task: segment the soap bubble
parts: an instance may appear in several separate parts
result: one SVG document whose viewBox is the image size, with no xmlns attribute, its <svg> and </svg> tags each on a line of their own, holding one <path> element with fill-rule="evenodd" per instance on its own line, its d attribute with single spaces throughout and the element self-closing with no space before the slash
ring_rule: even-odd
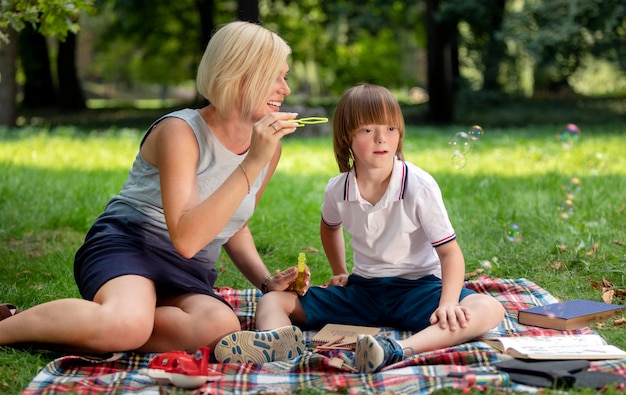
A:
<svg viewBox="0 0 626 395">
<path fill-rule="evenodd" d="M 448 143 L 452 148 L 452 149 L 455 154 L 459 152 L 463 154 L 467 153 L 471 147 L 471 140 L 468 133 L 463 132 L 459 132 L 450 137 Z"/>
<path fill-rule="evenodd" d="M 568 199 L 574 199 L 578 193 L 582 190 L 582 186 L 579 178 L 573 177 L 567 183 L 563 188 L 565 191 L 566 195 Z"/>
<path fill-rule="evenodd" d="M 514 243 L 518 243 L 522 241 L 522 232 L 520 227 L 518 224 L 512 223 L 514 224 L 511 224 L 506 228 L 505 233 L 506 239 L 510 242 Z"/>
<path fill-rule="evenodd" d="M 561 217 L 566 219 L 570 218 L 574 215 L 575 209 L 574 205 L 572 200 L 568 199 L 567 199 L 558 207 Z"/>
<path fill-rule="evenodd" d="M 596 175 L 605 167 L 606 163 L 606 159 L 604 155 L 604 154 L 598 152 L 591 156 L 587 159 L 587 167 L 592 175 Z"/>
<path fill-rule="evenodd" d="M 481 127 L 477 125 L 473 125 L 468 132 L 469 137 L 473 140 L 477 140 L 481 137 L 482 137 L 484 133 L 482 127 Z"/>
<path fill-rule="evenodd" d="M 481 260 L 479 263 L 484 273 L 490 276 L 495 269 L 495 266 L 491 261 L 487 260 Z"/>
<path fill-rule="evenodd" d="M 574 123 L 570 123 L 565 126 L 557 136 L 557 138 L 561 143 L 563 148 L 568 149 L 573 145 L 579 142 L 582 138 L 582 134 L 579 128 Z"/>
<path fill-rule="evenodd" d="M 461 169 L 465 167 L 467 163 L 467 161 L 466 156 L 462 153 L 458 151 L 453 154 L 451 161 L 453 167 L 457 169 Z"/>
</svg>

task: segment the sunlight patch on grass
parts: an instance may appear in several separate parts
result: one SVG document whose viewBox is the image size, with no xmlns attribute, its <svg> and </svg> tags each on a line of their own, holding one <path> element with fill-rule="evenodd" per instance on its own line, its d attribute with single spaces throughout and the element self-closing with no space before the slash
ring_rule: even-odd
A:
<svg viewBox="0 0 626 395">
<path fill-rule="evenodd" d="M 9 163 L 13 166 L 19 166 L 44 169 L 66 170 L 70 169 L 91 170 L 102 170 L 129 169 L 139 147 L 140 137 L 134 130 L 118 130 L 113 133 L 96 134 L 96 133 L 85 134 L 71 128 L 66 129 L 56 128 L 53 133 L 45 130 L 32 130 L 21 133 L 19 137 L 0 141 L 0 162 Z"/>
</svg>

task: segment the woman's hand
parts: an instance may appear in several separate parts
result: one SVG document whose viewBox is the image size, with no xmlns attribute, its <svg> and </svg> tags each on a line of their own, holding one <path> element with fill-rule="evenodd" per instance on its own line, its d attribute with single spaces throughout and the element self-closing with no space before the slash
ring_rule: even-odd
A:
<svg viewBox="0 0 626 395">
<path fill-rule="evenodd" d="M 277 271 L 271 278 L 268 285 L 268 291 L 296 291 L 296 281 L 298 274 L 297 266 L 293 266 L 283 271 Z M 304 284 L 298 295 L 305 295 L 310 286 L 310 278 L 311 274 L 308 266 L 306 266 Z"/>
<path fill-rule="evenodd" d="M 289 121 L 295 118 L 299 114 L 295 113 L 279 112 L 275 112 L 267 115 L 254 124 L 250 148 L 248 155 L 249 160 L 257 160 L 264 165 L 270 160 L 275 152 L 277 145 L 281 138 L 296 131 L 297 127 L 296 123 Z"/>
<path fill-rule="evenodd" d="M 340 275 L 335 275 L 330 278 L 328 285 L 331 286 L 346 286 L 348 283 L 348 279 L 349 275 L 347 274 L 338 274 Z"/>
<path fill-rule="evenodd" d="M 469 310 L 464 306 L 456 304 L 445 304 L 439 306 L 433 313 L 430 318 L 431 325 L 438 323 L 441 329 L 449 328 L 449 330 L 454 331 L 460 328 L 465 328 L 470 318 Z"/>
</svg>

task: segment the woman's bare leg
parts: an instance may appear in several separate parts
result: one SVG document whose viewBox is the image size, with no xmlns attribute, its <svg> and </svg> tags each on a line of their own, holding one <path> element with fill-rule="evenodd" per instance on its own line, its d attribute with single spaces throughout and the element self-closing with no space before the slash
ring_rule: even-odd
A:
<svg viewBox="0 0 626 395">
<path fill-rule="evenodd" d="M 25 310 L 14 316 L 0 322 L 0 345 L 31 343 L 48 344 L 59 350 L 73 350 L 90 353 L 103 353 L 115 351 L 123 351 L 139 347 L 149 339 L 153 327 L 156 298 L 153 282 L 140 276 L 129 276 L 117 277 L 106 283 L 98 292 L 93 302 L 80 299 L 61 299 L 41 304 Z"/>
</svg>

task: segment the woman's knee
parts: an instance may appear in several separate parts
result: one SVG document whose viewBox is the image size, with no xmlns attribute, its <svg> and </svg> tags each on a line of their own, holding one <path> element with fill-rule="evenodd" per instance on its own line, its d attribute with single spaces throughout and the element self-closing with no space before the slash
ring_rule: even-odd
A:
<svg viewBox="0 0 626 395">
<path fill-rule="evenodd" d="M 154 326 L 154 316 L 153 312 L 127 311 L 129 312 L 118 312 L 109 314 L 103 313 L 101 323 L 96 330 L 97 334 L 92 335 L 95 342 L 95 348 L 101 349 L 106 352 L 113 351 L 124 351 L 137 349 L 146 343 L 150 339 Z M 97 341 L 97 339 L 102 339 L 102 341 Z"/>
</svg>

